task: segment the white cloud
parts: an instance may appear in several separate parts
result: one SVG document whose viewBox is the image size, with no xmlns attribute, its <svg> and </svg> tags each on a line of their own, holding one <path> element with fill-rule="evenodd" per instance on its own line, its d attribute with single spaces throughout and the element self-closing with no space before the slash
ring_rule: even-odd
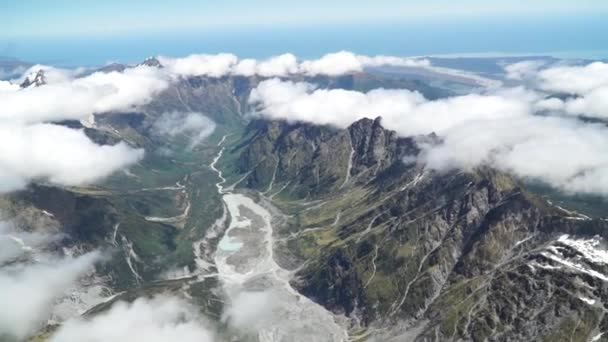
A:
<svg viewBox="0 0 608 342">
<path fill-rule="evenodd" d="M 597 62 L 581 66 L 559 66 L 546 69 L 539 72 L 537 76 L 537 81 L 541 89 L 550 92 L 559 92 L 576 95 L 575 96 L 562 101 L 553 100 L 550 104 L 553 108 L 558 108 L 568 114 L 575 115 L 583 115 L 593 117 L 608 118 L 608 63 Z"/>
<path fill-rule="evenodd" d="M 84 340 L 90 342 L 105 342 L 109 341 L 122 342 L 142 341 L 153 342 L 178 341 L 183 342 L 210 342 L 214 340 L 213 335 L 203 324 L 204 320 L 197 313 L 197 308 L 182 300 L 172 297 L 160 296 L 152 299 L 140 298 L 129 304 L 123 302 L 115 303 L 109 311 L 97 315 L 91 318 L 72 319 L 63 324 L 51 338 L 50 342 L 80 342 Z"/>
<path fill-rule="evenodd" d="M 85 77 L 75 79 L 72 85 L 76 88 L 82 88 L 94 90 L 101 96 L 93 102 L 93 112 L 98 113 L 102 113 L 114 111 L 127 111 L 148 103 L 152 100 L 154 96 L 167 88 L 169 84 L 169 78 L 157 69 L 153 67 L 141 66 L 127 69 L 123 72 L 112 72 L 108 73 L 98 72 Z"/>
<path fill-rule="evenodd" d="M 163 135 L 173 137 L 183 134 L 189 135 L 190 140 L 190 148 L 192 148 L 211 135 L 215 129 L 216 125 L 212 120 L 199 113 L 189 113 L 174 112 L 170 113 L 166 113 L 159 118 L 154 124 L 154 129 Z"/>
<path fill-rule="evenodd" d="M 19 85 L 12 83 L 8 81 L 4 81 L 0 80 L 0 93 L 5 92 L 9 92 L 16 91 L 20 89 Z"/>
<path fill-rule="evenodd" d="M 380 55 L 374 56 L 357 55 L 348 51 L 338 51 L 340 52 L 326 54 L 318 59 L 310 60 L 306 60 L 301 63 L 299 69 L 300 73 L 310 76 L 320 75 L 337 76 L 345 74 L 364 71 L 363 70 L 368 67 L 392 66 L 405 67 L 419 67 L 426 68 L 432 65 L 427 59 L 403 57 L 389 56 Z"/>
<path fill-rule="evenodd" d="M 540 68 L 546 64 L 546 62 L 541 60 L 530 60 L 526 61 L 523 61 L 507 65 L 504 67 L 506 74 L 506 79 L 518 80 L 522 80 L 530 78 L 536 76 Z"/>
<path fill-rule="evenodd" d="M 57 258 L 48 255 L 41 257 L 41 261 L 33 263 L 25 262 L 12 262 L 0 267 L 0 302 L 3 306 L 3 310 L 0 310 L 0 339 L 4 338 L 21 340 L 33 333 L 48 319 L 51 313 L 53 301 L 64 294 L 77 280 L 81 276 L 92 270 L 92 266 L 101 256 L 97 253 L 90 253 L 74 258 Z M 4 254 L 5 261 L 19 256 L 32 250 L 32 246 L 27 243 L 40 243 L 36 239 L 41 238 L 18 232 L 9 232 L 5 230 L 0 235 L 0 250 L 9 250 L 13 251 L 12 255 Z"/>
<path fill-rule="evenodd" d="M 98 72 L 82 77 L 78 77 L 83 69 L 67 70 L 40 65 L 36 65 L 27 70 L 22 78 L 9 82 L 0 81 L 0 102 L 3 106 L 0 110 L 0 166 L 0 192 L 11 191 L 21 188 L 31 181 L 41 179 L 65 185 L 78 185 L 96 181 L 110 174 L 114 171 L 128 166 L 140 160 L 144 151 L 132 149 L 123 143 L 113 146 L 99 146 L 90 141 L 83 133 L 65 127 L 53 126 L 44 123 L 51 121 L 69 120 L 88 120 L 94 114 L 135 110 L 151 101 L 154 96 L 168 87 L 174 76 L 166 71 L 154 67 L 140 66 L 127 69 L 123 72 Z M 40 70 L 44 71 L 46 85 L 21 89 L 15 84 Z"/>
<path fill-rule="evenodd" d="M 584 95 L 598 88 L 608 86 L 608 63 L 599 62 L 595 62 L 584 66 L 562 66 L 549 68 L 539 72 L 538 77 L 541 89 L 554 92 L 561 92 L 580 95 Z"/>
<path fill-rule="evenodd" d="M 298 61 L 295 55 L 289 53 L 276 56 L 271 58 L 260 62 L 257 67 L 257 74 L 263 77 L 282 76 L 286 76 L 297 73 L 299 69 Z"/>
<path fill-rule="evenodd" d="M 352 53 L 344 51 L 327 54 L 320 58 L 315 60 L 311 60 L 303 61 L 300 68 L 303 73 L 312 76 L 322 74 L 324 75 L 335 76 L 355 72 L 359 72 L 363 70 L 363 64 L 357 56 Z"/>
<path fill-rule="evenodd" d="M 36 74 L 40 71 L 44 71 L 45 80 L 48 84 L 57 83 L 68 82 L 81 73 L 84 70 L 79 68 L 75 69 L 63 69 L 50 66 L 46 65 L 37 64 L 30 67 L 23 72 L 19 78 L 12 80 L 13 83 L 20 84 L 27 78 L 33 80 Z"/>
<path fill-rule="evenodd" d="M 604 86 L 593 90 L 581 97 L 567 100 L 564 105 L 567 113 L 578 115 L 582 115 L 603 118 L 608 118 L 608 86 Z"/>
<path fill-rule="evenodd" d="M 235 55 L 223 53 L 214 55 L 206 54 L 195 54 L 181 58 L 173 58 L 161 56 L 158 58 L 162 65 L 172 73 L 184 76 L 200 76 L 221 77 L 229 74 L 234 66 L 238 61 L 238 59 Z"/>
<path fill-rule="evenodd" d="M 401 57 L 380 55 L 371 57 L 367 56 L 357 55 L 357 58 L 363 66 L 368 67 L 386 66 L 388 65 L 392 66 L 411 67 L 428 67 L 431 65 L 430 61 L 426 59 L 414 58 L 405 58 Z"/>
<path fill-rule="evenodd" d="M 327 54 L 317 59 L 298 62 L 297 57 L 289 53 L 276 56 L 263 60 L 247 59 L 239 60 L 235 55 L 229 54 L 205 55 L 192 55 L 180 58 L 159 57 L 159 61 L 173 73 L 183 76 L 198 76 L 221 77 L 231 75 L 273 77 L 285 77 L 291 75 L 301 74 L 310 76 L 323 75 L 336 76 L 361 71 L 366 67 L 373 67 L 389 65 L 411 67 L 430 67 L 430 63 L 427 59 L 413 58 L 406 58 L 390 56 L 371 56 L 356 55 L 347 51 Z"/>
<path fill-rule="evenodd" d="M 256 75 L 258 71 L 258 61 L 254 59 L 243 59 L 238 62 L 234 67 L 232 71 L 235 75 L 242 76 L 250 77 Z M 278 75 L 273 75 L 276 76 L 280 76 Z"/>
<path fill-rule="evenodd" d="M 433 168 L 443 170 L 453 168 L 469 169 L 482 164 L 490 165 L 525 178 L 540 180 L 565 191 L 595 194 L 608 194 L 608 130 L 604 125 L 591 125 L 575 118 L 561 117 L 542 117 L 535 114 L 539 110 L 558 110 L 564 105 L 557 99 L 543 100 L 544 95 L 524 88 L 497 89 L 481 94 L 473 94 L 429 101 L 417 93 L 404 90 L 377 89 L 366 93 L 336 89 L 315 89 L 313 85 L 272 79 L 261 83 L 251 94 L 250 102 L 259 106 L 259 114 L 270 119 L 281 119 L 331 125 L 344 128 L 362 117 L 373 118 L 381 115 L 383 125 L 403 136 L 425 135 L 435 131 L 444 141 L 438 146 L 426 146 L 420 160 Z M 576 104 L 575 100 L 565 105 L 572 106 Z M 599 96 L 598 101 L 608 98 Z"/>
<path fill-rule="evenodd" d="M 339 89 L 316 89 L 313 85 L 306 83 L 297 83 L 272 79 L 260 83 L 252 92 L 249 101 L 259 106 L 259 114 L 271 119 L 282 119 L 346 127 L 356 120 L 366 117 L 371 118 L 382 116 L 384 126 L 403 135 L 427 134 L 431 132 L 439 133 L 462 122 L 474 120 L 491 120 L 499 118 L 527 115 L 531 110 L 528 99 L 534 95 L 521 89 L 516 89 L 499 93 L 483 95 L 473 94 L 434 101 L 427 101 L 420 93 L 398 89 L 377 89 L 365 93 Z"/>
<path fill-rule="evenodd" d="M 12 191 L 24 187 L 29 181 L 41 179 L 64 185 L 79 185 L 95 181 L 107 176 L 116 170 L 127 167 L 143 158 L 143 150 L 133 149 L 122 143 L 112 146 L 101 146 L 94 143 L 81 131 L 50 124 L 37 124 L 28 126 L 8 124 L 2 124 L 0 128 L 0 192 Z"/>
<path fill-rule="evenodd" d="M 466 122 L 460 125 L 453 127 L 442 135 L 443 141 L 439 146 L 430 146 L 421 159 L 431 167 L 437 169 L 448 169 L 452 168 L 469 169 L 482 164 L 489 165 L 511 172 L 521 177 L 543 181 L 557 188 L 571 192 L 602 194 L 608 194 L 608 129 L 602 125 L 586 124 L 574 118 L 529 116 L 486 121 Z"/>
<path fill-rule="evenodd" d="M 171 68 L 161 69 L 144 66 L 129 68 L 123 72 L 95 73 L 82 77 L 78 77 L 82 70 L 67 70 L 38 65 L 27 70 L 22 78 L 12 83 L 0 81 L 0 101 L 2 108 L 0 112 L 0 192 L 22 189 L 29 181 L 41 179 L 64 185 L 78 185 L 96 181 L 141 159 L 143 151 L 131 149 L 125 143 L 114 146 L 100 146 L 93 143 L 82 133 L 63 127 L 53 126 L 42 123 L 70 119 L 81 120 L 90 118 L 92 114 L 133 110 L 151 101 L 155 95 L 167 88 L 175 75 L 171 73 Z M 220 70 L 227 65 L 231 67 L 236 58 L 230 55 L 198 56 L 176 61 L 174 68 L 176 73 L 192 64 L 198 66 L 203 65 L 210 74 L 226 72 Z M 214 124 L 203 117 L 192 114 L 183 118 L 169 133 L 173 134 L 179 129 L 191 136 L 193 145 L 199 142 L 212 132 Z M 20 90 L 16 83 L 39 70 L 43 70 L 47 84 Z M 282 57 L 271 61 L 271 64 L 287 65 L 289 58 Z M 268 64 L 260 64 L 259 69 L 265 72 L 273 68 Z"/>
<path fill-rule="evenodd" d="M 0 102 L 2 106 L 0 113 L 0 119 L 16 122 L 29 123 L 71 119 L 87 119 L 91 114 L 115 111 L 127 111 L 149 102 L 154 95 L 167 88 L 168 84 L 167 76 L 155 68 L 142 66 L 128 69 L 124 72 L 95 73 L 85 77 L 72 79 L 68 78 L 42 86 L 29 88 L 16 91 L 0 91 Z"/>
<path fill-rule="evenodd" d="M 276 316 L 282 312 L 279 310 L 278 302 L 272 299 L 279 295 L 270 290 L 265 291 L 242 291 L 232 295 L 230 303 L 227 307 L 223 315 L 223 320 L 228 322 L 231 327 L 244 332 L 252 332 L 256 333 L 260 330 L 278 321 L 282 318 Z"/>
<path fill-rule="evenodd" d="M 169 76 L 155 68 L 139 67 L 129 69 L 124 72 L 96 73 L 83 77 L 75 77 L 80 71 L 70 71 L 42 66 L 33 66 L 26 74 L 43 70 L 47 84 L 40 86 L 21 89 L 14 83 L 0 82 L 0 102 L 3 106 L 0 110 L 0 192 L 12 191 L 22 188 L 31 181 L 40 179 L 64 185 L 79 185 L 96 181 L 119 169 L 124 168 L 140 160 L 144 151 L 133 149 L 122 143 L 112 146 L 101 146 L 92 142 L 83 132 L 44 122 L 72 119 L 79 120 L 88 118 L 95 113 L 131 110 L 152 100 L 153 95 L 158 93 L 168 86 Z"/>
<path fill-rule="evenodd" d="M 258 75 L 264 77 L 283 77 L 298 73 L 299 69 L 297 58 L 292 54 L 285 54 L 273 57 L 266 60 L 258 61 L 254 59 L 244 59 L 237 63 L 230 72 L 233 74 L 243 76 L 251 76 Z"/>
<path fill-rule="evenodd" d="M 427 59 L 403 57 L 389 56 L 380 55 L 374 56 L 357 55 L 351 52 L 345 51 L 338 51 L 340 52 L 326 54 L 318 59 L 312 60 L 305 60 L 300 65 L 300 73 L 311 76 L 320 75 L 336 76 L 351 73 L 364 71 L 363 70 L 368 67 L 393 66 L 404 67 L 420 67 L 424 68 L 432 66 Z"/>
<path fill-rule="evenodd" d="M 564 102 L 560 99 L 556 98 L 552 97 L 554 98 L 549 98 L 540 100 L 534 104 L 534 106 L 537 110 L 542 111 L 546 111 L 559 112 L 563 111 L 565 106 Z"/>
<path fill-rule="evenodd" d="M 13 262 L 43 245 L 55 239 L 56 237 L 47 234 L 35 232 L 19 232 L 13 229 L 10 223 L 0 221 L 0 266 L 10 262 Z"/>
<path fill-rule="evenodd" d="M 371 57 L 362 55 L 357 55 L 351 52 L 345 51 L 327 54 L 318 59 L 303 61 L 300 66 L 300 72 L 304 74 L 312 76 L 321 74 L 324 75 L 334 76 L 356 72 L 361 72 L 367 67 L 391 66 L 408 67 L 430 67 L 431 63 L 426 59 L 389 56 L 380 55 Z"/>
</svg>

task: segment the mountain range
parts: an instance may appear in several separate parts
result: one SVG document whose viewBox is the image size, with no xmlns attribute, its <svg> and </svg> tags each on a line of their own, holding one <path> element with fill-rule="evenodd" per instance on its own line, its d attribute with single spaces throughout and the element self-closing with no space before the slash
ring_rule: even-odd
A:
<svg viewBox="0 0 608 342">
<path fill-rule="evenodd" d="M 132 111 L 96 114 L 92 122 L 59 121 L 52 124 L 83 130 L 91 140 L 101 145 L 114 145 L 121 141 L 147 151 L 146 157 L 130 169 L 116 173 L 98 184 L 87 186 L 63 186 L 39 180 L 25 189 L 0 196 L 0 209 L 19 231 L 54 236 L 8 264 L 22 262 L 36 263 L 41 254 L 78 255 L 101 249 L 108 255 L 70 291 L 54 299 L 51 316 L 29 340 L 50 341 L 62 322 L 77 315 L 92 319 L 108 312 L 121 301 L 131 302 L 161 294 L 172 294 L 194 303 L 221 340 L 240 341 L 263 340 L 258 332 L 244 331 L 226 316 L 240 297 L 231 295 L 225 268 L 232 259 L 259 260 L 254 250 L 242 249 L 245 257 L 226 247 L 226 236 L 240 237 L 241 245 L 268 248 L 276 279 L 263 272 L 239 285 L 248 290 L 289 291 L 306 310 L 323 310 L 355 341 L 601 341 L 608 328 L 607 304 L 608 258 L 604 242 L 608 235 L 608 221 L 595 214 L 605 209 L 601 202 L 588 212 L 555 204 L 576 202 L 576 198 L 552 191 L 491 166 L 443 171 L 429 168 L 417 159 L 424 146 L 441 144 L 443 138 L 437 134 L 403 136 L 384 127 L 382 116 L 361 119 L 344 128 L 256 116 L 250 94 L 266 77 L 233 75 L 220 77 L 192 76 L 180 78 L 148 103 Z M 338 76 L 289 76 L 284 80 L 313 83 L 317 88 L 365 91 L 378 88 L 405 89 L 419 92 L 427 99 L 443 99 L 473 86 L 451 77 L 439 83 L 388 70 L 370 70 Z M 194 147 L 192 141 L 202 129 L 167 136 L 157 125 L 171 112 L 203 113 L 217 126 Z M 273 326 L 268 333 L 280 341 L 306 341 L 306 335 L 290 335 Z M 45 86 L 45 73 L 39 70 L 24 80 L 20 87 Z M 122 72 L 132 66 L 111 63 L 95 72 Z M 163 69 L 159 60 L 151 57 L 140 64 Z M 272 215 L 268 219 L 261 210 L 238 196 L 248 198 Z M 238 222 L 250 226 L 250 236 L 239 230 Z M 0 339 L 17 340 L 14 336 L 0 334 Z M 234 210 L 249 219 L 242 223 Z M 255 233 L 267 234 L 260 242 Z"/>
</svg>

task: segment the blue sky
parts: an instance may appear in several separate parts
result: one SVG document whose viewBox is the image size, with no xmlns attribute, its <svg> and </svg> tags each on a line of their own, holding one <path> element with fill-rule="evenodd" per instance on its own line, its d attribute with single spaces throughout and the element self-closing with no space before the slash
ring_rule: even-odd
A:
<svg viewBox="0 0 608 342">
<path fill-rule="evenodd" d="M 513 16 L 530 15 L 545 16 L 608 11 L 608 1 L 602 0 L 458 0 L 376 0 L 372 1 L 340 0 L 310 0 L 306 1 L 262 0 L 118 0 L 9 0 L 0 2 L 0 36 L 5 38 L 35 36 L 60 36 L 92 34 L 103 35 L 145 32 L 164 32 L 173 31 L 227 29 L 233 28 L 305 25 L 365 22 L 376 22 L 388 20 L 404 20 L 417 21 L 425 19 L 490 16 Z"/>
<path fill-rule="evenodd" d="M 34 61 L 61 64 L 102 64 L 111 60 L 134 61 L 151 54 L 181 55 L 197 52 L 234 52 L 240 55 L 259 57 L 285 52 L 311 56 L 342 49 L 371 54 L 378 53 L 408 55 L 494 52 L 521 53 L 607 50 L 608 1 L 604 0 L 384 0 L 314 0 L 302 1 L 256 0 L 52 0 L 0 0 L 0 54 Z"/>
</svg>

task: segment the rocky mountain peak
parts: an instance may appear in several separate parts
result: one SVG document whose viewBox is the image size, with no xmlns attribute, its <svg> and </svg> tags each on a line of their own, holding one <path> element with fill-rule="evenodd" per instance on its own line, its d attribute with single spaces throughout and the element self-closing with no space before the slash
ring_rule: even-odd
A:
<svg viewBox="0 0 608 342">
<path fill-rule="evenodd" d="M 160 62 L 156 57 L 148 57 L 141 63 L 138 65 L 143 65 L 147 66 L 152 67 L 162 68 L 163 66 Z"/>
<path fill-rule="evenodd" d="M 20 85 L 21 88 L 37 87 L 46 84 L 46 79 L 44 70 L 40 69 L 40 70 L 30 73 Z"/>
<path fill-rule="evenodd" d="M 305 196 L 310 192 L 318 193 L 334 191 L 352 183 L 365 183 L 373 179 L 407 155 L 416 155 L 419 151 L 412 138 L 399 138 L 395 132 L 382 128 L 381 118 L 371 119 L 363 118 L 344 130 L 329 126 L 321 126 L 305 123 L 290 123 L 282 121 L 268 121 L 260 120 L 252 122 L 249 126 L 249 131 L 254 137 L 241 153 L 238 164 L 241 171 L 250 173 L 246 180 L 250 186 L 264 188 L 275 182 L 283 182 L 290 181 L 291 192 L 296 196 Z"/>
<path fill-rule="evenodd" d="M 381 120 L 364 118 L 344 129 L 300 123 L 258 121 L 251 124 L 243 142 L 233 152 L 238 154 L 239 176 L 244 175 L 240 184 L 258 190 L 286 205 L 293 214 L 286 243 L 282 250 L 305 263 L 293 283 L 300 292 L 328 309 L 385 331 L 377 340 L 403 341 L 458 340 L 558 340 L 559 334 L 577 332 L 585 341 L 608 325 L 602 304 L 608 297 L 605 283 L 608 279 L 607 253 L 603 245 L 608 229 L 608 222 L 571 214 L 532 193 L 510 175 L 489 167 L 441 172 L 425 169 L 423 165 L 401 162 L 406 157 L 420 153 L 418 142 L 436 143 L 441 140 L 434 133 L 423 137 L 404 138 L 382 127 Z M 575 327 L 584 318 L 589 324 Z"/>
</svg>

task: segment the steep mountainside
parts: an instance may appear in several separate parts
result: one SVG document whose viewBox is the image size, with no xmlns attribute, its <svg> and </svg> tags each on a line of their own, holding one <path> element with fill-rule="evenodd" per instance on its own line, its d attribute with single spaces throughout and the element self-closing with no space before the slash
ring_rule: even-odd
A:
<svg viewBox="0 0 608 342">
<path fill-rule="evenodd" d="M 408 341 L 453 340 L 515 340 L 580 341 L 608 339 L 608 320 L 603 303 L 608 302 L 608 253 L 604 247 L 608 222 L 561 209 L 536 194 L 536 190 L 501 172 L 485 167 L 469 170 L 433 171 L 416 162 L 422 144 L 440 144 L 438 136 L 401 137 L 383 127 L 381 118 L 359 120 L 346 129 L 250 118 L 249 95 L 263 77 L 181 77 L 144 107 L 130 113 L 104 113 L 89 122 L 67 121 L 54 123 L 83 130 L 97 144 L 112 145 L 121 141 L 146 150 L 145 158 L 130 169 L 116 173 L 98 185 L 65 187 L 39 182 L 22 191 L 0 196 L 0 210 L 20 231 L 49 234 L 54 238 L 45 246 L 33 246 L 57 256 L 78 255 L 98 249 L 107 257 L 57 302 L 51 321 L 41 332 L 43 338 L 57 327 L 53 324 L 78 315 L 92 316 L 110 308 L 114 302 L 169 292 L 192 300 L 223 334 L 236 340 L 223 318 L 230 298 L 224 296 L 214 254 L 234 215 L 222 199 L 243 192 L 273 214 L 270 253 L 280 268 L 293 270 L 294 279 L 283 283 L 349 321 L 352 340 Z M 415 89 L 431 99 L 449 95 L 449 91 L 407 78 L 362 72 L 336 77 L 307 77 L 294 75 L 290 80 L 311 82 L 323 88 L 366 90 L 382 87 Z M 215 131 L 198 145 L 192 147 L 190 132 L 164 137 L 155 124 L 174 112 L 205 114 L 217 124 Z M 45 73 L 34 73 L 24 87 L 45 86 Z M 123 71 L 130 66 L 112 63 L 99 72 Z M 142 64 L 163 68 L 157 59 L 148 59 Z M 30 258 L 26 262 L 36 262 L 35 250 Z M 289 294 L 302 301 L 293 289 Z"/>
<path fill-rule="evenodd" d="M 222 300 L 216 300 L 220 293 L 217 279 L 208 275 L 214 273 L 213 256 L 219 236 L 206 240 L 206 234 L 223 215 L 222 201 L 215 184 L 218 180 L 216 172 L 208 167 L 218 151 L 217 143 L 227 133 L 227 145 L 239 137 L 249 118 L 249 93 L 265 78 L 231 76 L 218 78 L 201 76 L 176 78 L 166 90 L 154 97 L 150 103 L 131 112 L 98 113 L 87 120 L 79 121 L 71 120 L 54 123 L 83 131 L 95 143 L 111 146 L 122 141 L 133 147 L 146 149 L 145 159 L 124 172 L 118 172 L 102 182 L 91 186 L 67 187 L 39 182 L 24 190 L 0 196 L 0 208 L 4 218 L 14 224 L 16 232 L 39 233 L 50 238 L 44 245 L 22 247 L 36 251 L 29 257 L 35 262 L 39 251 L 56 257 L 77 256 L 90 251 L 100 251 L 105 257 L 92 272 L 56 301 L 51 318 L 41 336 L 51 333 L 58 322 L 82 314 L 92 315 L 106 309 L 119 300 L 131 301 L 139 297 L 162 292 L 178 293 L 196 302 L 208 317 L 221 317 Z M 404 88 L 420 91 L 430 98 L 445 96 L 448 92 L 411 79 L 379 76 L 363 72 L 336 77 L 306 77 L 294 75 L 290 80 L 312 82 L 322 87 L 367 90 L 379 87 Z M 169 136 L 160 134 L 157 123 L 167 116 L 194 112 L 202 114 L 214 121 L 215 131 L 198 145 L 191 146 L 193 131 Z M 25 88 L 46 86 L 46 76 L 43 70 L 30 73 L 21 86 Z M 114 63 L 92 72 L 123 72 L 132 66 Z M 153 67 L 164 68 L 157 59 L 151 58 L 141 63 Z M 332 159 L 326 155 L 326 160 L 318 164 L 319 170 Z M 334 176 L 344 178 L 344 172 Z M 343 163 L 349 163 L 347 154 Z"/>
<path fill-rule="evenodd" d="M 419 152 L 413 139 L 399 139 L 394 132 L 385 131 L 380 124 L 380 119 L 373 120 L 365 119 L 354 124 L 347 130 L 337 130 L 329 127 L 292 124 L 281 122 L 254 121 L 249 126 L 251 134 L 244 143 L 245 147 L 239 157 L 236 165 L 238 173 L 249 174 L 245 181 L 249 187 L 270 191 L 273 187 L 283 185 L 285 194 L 289 193 L 296 197 L 304 197 L 338 190 L 351 183 L 366 183 L 393 166 L 400 167 L 395 162 L 406 156 L 414 156 Z"/>
<path fill-rule="evenodd" d="M 604 316 L 608 294 L 608 254 L 603 247 L 608 230 L 608 222 L 590 219 L 554 206 L 527 190 L 509 175 L 487 168 L 439 173 L 414 162 L 420 139 L 438 143 L 436 136 L 401 138 L 381 127 L 381 121 L 364 119 L 344 130 L 300 124 L 258 121 L 251 123 L 240 144 L 233 148 L 231 158 L 237 159 L 234 180 L 241 178 L 239 185 L 261 190 L 287 214 L 288 218 L 277 238 L 284 263 L 299 267 L 295 284 L 302 293 L 337 313 L 342 313 L 353 319 L 352 335 L 377 337 L 381 340 L 515 340 L 586 341 L 608 330 L 608 317 Z"/>
</svg>

